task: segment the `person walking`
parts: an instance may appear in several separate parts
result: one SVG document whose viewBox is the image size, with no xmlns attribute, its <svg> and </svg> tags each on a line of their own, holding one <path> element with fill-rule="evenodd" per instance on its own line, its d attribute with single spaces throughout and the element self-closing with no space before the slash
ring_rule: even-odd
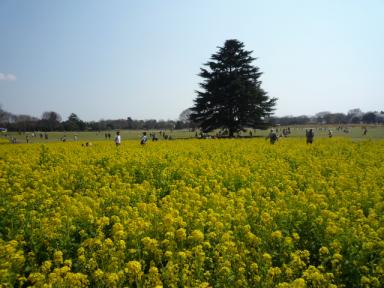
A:
<svg viewBox="0 0 384 288">
<path fill-rule="evenodd" d="M 147 139 L 146 132 L 143 132 L 143 134 L 141 138 L 140 143 L 141 145 L 145 145 L 147 143 Z"/>
<path fill-rule="evenodd" d="M 116 146 L 120 146 L 121 144 L 121 138 L 119 130 L 118 132 L 117 130 L 115 138 L 115 142 Z"/>
<path fill-rule="evenodd" d="M 306 142 L 307 144 L 311 144 L 313 143 L 314 135 L 313 129 L 309 129 L 309 130 L 310 131 L 306 130 Z"/>
<path fill-rule="evenodd" d="M 277 134 L 273 131 L 275 130 L 271 129 L 270 132 L 266 138 L 266 139 L 270 139 L 270 144 L 274 144 L 278 139 Z"/>
</svg>

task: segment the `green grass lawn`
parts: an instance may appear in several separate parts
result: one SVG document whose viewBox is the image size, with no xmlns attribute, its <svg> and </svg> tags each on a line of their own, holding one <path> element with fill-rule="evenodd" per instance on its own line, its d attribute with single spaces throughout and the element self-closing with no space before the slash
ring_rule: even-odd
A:
<svg viewBox="0 0 384 288">
<path fill-rule="evenodd" d="M 0 143 L 8 143 L 10 137 L 15 137 L 18 144 L 19 143 L 26 143 L 26 136 L 28 135 L 30 143 L 44 143 L 62 141 L 60 140 L 65 134 L 66 138 L 66 141 L 71 142 L 75 141 L 75 134 L 79 142 L 92 142 L 105 140 L 112 141 L 116 135 L 116 131 L 103 131 L 99 132 L 91 131 L 85 132 L 48 132 L 48 140 L 40 137 L 40 133 L 37 132 L 35 137 L 32 137 L 32 133 L 29 132 L 20 134 L 16 132 L 2 132 L 0 138 L 1 139 Z M 315 133 L 315 139 L 321 137 L 328 137 L 328 129 L 331 129 L 333 133 L 333 137 L 346 137 L 358 140 L 369 139 L 380 139 L 384 138 L 384 126 L 369 126 L 367 135 L 363 135 L 363 125 L 348 126 L 349 133 L 337 130 L 337 126 L 329 126 L 309 125 L 303 126 L 305 125 L 290 126 L 291 134 L 287 137 L 300 137 L 305 138 L 305 130 L 309 128 L 313 128 Z M 163 132 L 173 138 L 171 139 L 177 139 L 194 138 L 197 133 L 186 130 L 167 130 Z M 121 130 L 121 135 L 122 141 L 135 139 L 139 142 L 143 130 Z M 259 130 L 255 129 L 240 133 L 240 136 L 250 136 L 250 131 L 252 131 L 252 137 L 266 137 L 270 130 Z M 164 137 L 160 134 L 158 130 L 151 130 L 147 132 L 148 137 L 150 133 L 155 133 L 159 140 L 160 141 L 165 141 Z M 285 126 L 281 126 L 282 127 L 275 127 L 279 136 Z M 111 138 L 106 140 L 105 136 L 106 132 L 111 134 Z M 216 135 L 213 132 L 209 135 Z"/>
<path fill-rule="evenodd" d="M 11 137 L 15 137 L 17 143 L 26 143 L 27 137 L 28 135 L 30 143 L 44 143 L 61 141 L 62 137 L 66 136 L 66 141 L 71 142 L 75 141 L 75 134 L 77 137 L 77 141 L 82 142 L 109 141 L 113 141 L 117 131 L 103 131 L 99 132 L 91 131 L 84 132 L 48 132 L 48 139 L 44 138 L 44 134 L 42 139 L 39 132 L 35 133 L 36 137 L 32 137 L 32 133 L 30 132 L 23 133 L 13 132 L 2 133 L 1 139 L 8 139 Z M 138 143 L 139 142 L 143 132 L 142 130 L 120 130 L 122 141 L 127 140 L 132 140 L 137 139 Z M 172 139 L 188 138 L 195 137 L 195 132 L 190 132 L 186 130 L 178 130 L 172 131 L 168 130 L 163 133 L 172 137 Z M 149 136 L 150 133 L 155 133 L 159 141 L 164 140 L 163 136 L 159 134 L 159 130 L 155 130 L 151 131 L 146 131 L 149 140 L 151 140 Z M 110 139 L 105 137 L 105 133 L 110 133 L 111 135 Z"/>
<path fill-rule="evenodd" d="M 343 126 L 348 128 L 349 133 L 346 133 L 342 130 L 337 130 L 338 126 L 324 125 L 325 126 L 313 125 L 307 124 L 309 125 L 304 125 L 290 126 L 291 130 L 289 137 L 305 137 L 305 133 L 306 129 L 310 129 L 310 128 L 314 129 L 315 139 L 318 137 L 328 137 L 328 132 L 329 128 L 332 131 L 333 137 L 344 137 L 356 139 L 380 139 L 384 138 L 384 125 L 378 126 L 365 126 L 361 125 L 351 126 Z M 368 130 L 367 135 L 363 136 L 363 127 L 367 127 Z M 285 127 L 277 127 L 279 135 Z M 262 131 L 263 135 L 267 135 L 270 130 Z"/>
</svg>

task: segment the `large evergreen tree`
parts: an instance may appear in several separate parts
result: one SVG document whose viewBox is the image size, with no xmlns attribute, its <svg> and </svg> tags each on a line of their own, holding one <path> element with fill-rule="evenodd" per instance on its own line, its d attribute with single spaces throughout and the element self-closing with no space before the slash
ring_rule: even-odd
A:
<svg viewBox="0 0 384 288">
<path fill-rule="evenodd" d="M 191 108 L 192 112 L 189 118 L 194 122 L 206 133 L 215 129 L 227 129 L 231 138 L 235 132 L 248 128 L 262 128 L 266 127 L 266 123 L 265 118 L 272 114 L 277 99 L 268 97 L 267 93 L 260 87 L 261 83 L 259 79 L 262 73 L 260 72 L 258 67 L 251 65 L 255 58 L 251 57 L 252 51 L 248 51 L 244 50 L 244 44 L 237 40 L 227 40 L 223 47 L 219 47 L 219 51 L 211 56 L 211 60 L 204 65 L 209 67 L 209 69 L 201 68 L 200 76 L 205 80 L 200 85 L 203 91 L 197 91 L 197 96 L 194 101 L 195 105 Z"/>
</svg>

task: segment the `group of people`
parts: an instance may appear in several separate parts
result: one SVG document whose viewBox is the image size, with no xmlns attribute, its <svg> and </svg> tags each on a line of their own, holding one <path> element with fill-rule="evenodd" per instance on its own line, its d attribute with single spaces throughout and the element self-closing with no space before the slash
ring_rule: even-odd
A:
<svg viewBox="0 0 384 288">
<path fill-rule="evenodd" d="M 27 132 L 26 137 L 26 143 L 30 143 L 33 137 L 34 138 L 38 138 L 37 133 L 33 132 L 29 135 Z M 45 138 L 44 139 L 48 140 L 48 133 L 45 132 L 44 134 L 42 133 L 39 134 L 40 138 L 41 139 Z"/>
<path fill-rule="evenodd" d="M 279 138 L 277 134 L 274 130 L 275 129 L 271 129 L 270 132 L 266 138 L 267 139 L 269 139 L 271 144 L 276 144 L 274 143 L 279 140 L 277 139 Z M 311 144 L 313 143 L 314 135 L 313 129 L 307 129 L 306 132 L 306 142 L 307 144 Z M 287 137 L 288 134 L 290 134 L 290 129 L 289 132 L 285 129 L 283 129 L 283 136 L 286 137 Z M 328 135 L 331 139 L 332 135 L 332 131 L 330 130 L 329 130 Z"/>
<path fill-rule="evenodd" d="M 116 134 L 114 141 L 116 145 L 116 146 L 120 146 L 121 144 L 121 136 L 119 131 L 117 131 Z M 143 132 L 142 136 L 140 140 L 140 144 L 143 145 L 145 145 L 146 144 L 148 139 L 146 133 L 147 132 Z M 152 137 L 153 139 L 153 135 L 151 135 Z"/>
<path fill-rule="evenodd" d="M 25 138 L 26 143 L 31 143 L 33 138 L 37 138 L 38 137 L 36 133 L 34 132 L 30 133 L 32 134 L 26 133 Z M 43 133 L 38 134 L 40 135 L 40 139 L 43 139 L 48 140 L 48 134 L 46 131 L 43 135 Z M 59 140 L 63 142 L 66 142 L 67 140 L 67 136 L 65 133 L 63 136 L 58 139 Z M 14 144 L 15 144 L 17 140 L 16 139 L 15 137 L 11 136 L 10 138 L 10 142 Z M 74 142 L 75 141 L 78 141 L 78 137 L 76 133 L 73 137 Z"/>
<path fill-rule="evenodd" d="M 34 132 L 31 133 L 31 134 L 24 132 L 22 133 L 25 134 L 25 142 L 28 143 L 32 142 L 32 139 L 38 137 L 38 134 Z M 11 136 L 7 134 L 6 134 L 3 136 L 9 138 L 9 142 L 13 144 L 16 144 L 17 142 L 17 138 L 13 136 Z M 40 139 L 43 139 L 48 140 L 48 134 L 46 131 L 43 135 L 43 133 L 39 133 L 39 135 Z M 23 134 L 21 133 L 23 132 L 19 132 L 19 135 Z"/>
<path fill-rule="evenodd" d="M 277 133 L 279 129 L 271 129 L 266 139 L 269 139 L 271 144 L 275 144 L 279 137 L 286 137 L 291 134 L 291 130 L 289 127 L 283 129 L 279 136 Z M 310 129 L 306 129 L 305 133 L 306 137 L 306 144 L 312 144 L 314 139 L 314 132 L 312 128 Z M 121 143 L 121 138 L 120 131 L 117 131 L 114 140 L 115 145 L 120 147 Z M 140 145 L 145 145 L 148 140 L 147 133 L 143 131 L 140 141 Z M 31 141 L 31 137 L 37 137 L 37 134 L 33 133 L 30 135 L 26 133 L 26 143 L 29 143 Z M 155 133 L 150 133 L 149 136 L 153 141 L 157 141 L 158 139 Z M 164 131 L 160 131 L 160 135 L 162 135 L 164 139 L 171 139 L 171 136 L 166 135 Z M 48 133 L 40 133 L 40 138 L 48 139 Z M 362 127 L 363 131 L 363 136 L 367 135 L 368 130 L 366 127 Z M 328 129 L 328 137 L 331 138 L 333 137 L 333 133 L 331 129 Z M 10 142 L 16 144 L 16 137 L 10 137 Z M 342 130 L 343 132 L 348 131 L 347 128 L 340 127 L 337 128 L 338 131 Z M 111 139 L 111 134 L 109 133 L 105 133 L 105 139 Z M 65 134 L 64 136 L 59 139 L 63 142 L 66 142 L 67 138 Z M 78 141 L 78 136 L 74 134 L 74 141 Z M 90 143 L 87 142 L 85 146 L 91 146 Z M 201 137 L 203 137 L 203 133 L 201 131 Z M 327 128 L 319 128 L 320 130 Z M 196 131 L 196 138 L 198 135 Z M 250 137 L 252 134 L 250 131 Z"/>
<path fill-rule="evenodd" d="M 109 133 L 105 133 L 105 139 L 108 140 L 106 139 L 111 139 L 111 133 L 107 132 Z"/>
</svg>

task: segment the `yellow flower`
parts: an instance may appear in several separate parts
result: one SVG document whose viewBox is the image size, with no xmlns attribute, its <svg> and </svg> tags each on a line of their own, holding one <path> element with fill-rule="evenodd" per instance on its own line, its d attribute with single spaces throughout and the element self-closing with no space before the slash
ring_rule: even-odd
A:
<svg viewBox="0 0 384 288">
<path fill-rule="evenodd" d="M 336 252 L 333 256 L 333 259 L 335 259 L 339 261 L 340 261 L 344 258 L 343 257 L 341 254 L 337 253 Z"/>
<path fill-rule="evenodd" d="M 272 239 L 281 239 L 282 237 L 282 232 L 279 230 L 272 232 L 271 235 Z"/>
<path fill-rule="evenodd" d="M 176 230 L 176 238 L 180 241 L 185 240 L 186 238 L 186 230 L 183 228 L 178 228 L 180 229 Z"/>
<path fill-rule="evenodd" d="M 97 269 L 94 273 L 95 278 L 97 279 L 101 279 L 103 277 L 104 273 L 101 269 Z"/>
<path fill-rule="evenodd" d="M 141 278 L 143 274 L 140 262 L 136 261 L 129 261 L 126 265 L 124 270 L 128 277 L 131 281 L 135 281 L 137 279 L 141 279 Z"/>
<path fill-rule="evenodd" d="M 164 254 L 166 258 L 171 258 L 173 256 L 173 252 L 169 251 L 166 251 Z"/>
<path fill-rule="evenodd" d="M 292 236 L 293 240 L 297 241 L 300 240 L 300 235 L 298 233 L 294 232 L 293 234 L 292 232 Z"/>
<path fill-rule="evenodd" d="M 271 265 L 272 261 L 272 256 L 270 254 L 266 253 L 265 252 L 262 256 L 263 261 L 268 265 Z"/>
<path fill-rule="evenodd" d="M 178 256 L 183 260 L 186 259 L 187 255 L 185 252 L 181 251 L 182 252 L 178 252 Z"/>
<path fill-rule="evenodd" d="M 63 263 L 63 253 L 60 251 L 55 251 L 54 254 L 54 262 L 58 265 Z"/>
<path fill-rule="evenodd" d="M 347 285 L 345 259 L 361 274 L 356 285 L 380 288 L 384 267 L 377 259 L 384 256 L 384 230 L 381 226 L 381 217 L 384 206 L 382 199 L 382 170 L 384 159 L 383 140 L 361 141 L 323 137 L 324 130 L 317 129 L 318 141 L 310 147 L 300 137 L 287 137 L 277 146 L 272 147 L 262 139 L 221 139 L 217 141 L 186 140 L 180 141 L 160 141 L 143 149 L 134 141 L 127 140 L 118 150 L 108 141 L 95 141 L 92 150 L 73 142 L 24 145 L 0 144 L 0 198 L 1 232 L 4 237 L 0 237 L 0 287 L 22 287 L 28 285 L 36 287 L 133 287 L 209 287 L 209 283 L 222 287 L 332 287 Z M 304 131 L 296 127 L 291 127 L 296 136 Z M 85 132 L 95 138 L 99 136 L 91 132 Z M 375 133 L 379 134 L 381 127 L 375 127 Z"/>
<path fill-rule="evenodd" d="M 291 287 L 294 288 L 304 288 L 308 287 L 306 286 L 306 282 L 303 278 L 300 278 L 296 279 L 292 282 Z"/>
<path fill-rule="evenodd" d="M 42 270 L 44 273 L 48 273 L 50 270 L 52 266 L 52 262 L 48 260 L 49 261 L 44 261 L 42 266 Z"/>
<path fill-rule="evenodd" d="M 265 212 L 264 212 L 261 217 L 262 217 L 262 221 L 266 224 L 269 224 L 271 220 L 271 217 L 269 213 Z"/>
<path fill-rule="evenodd" d="M 327 247 L 323 246 L 319 249 L 319 253 L 322 255 L 328 255 L 329 253 L 329 251 Z"/>
<path fill-rule="evenodd" d="M 193 230 L 191 234 L 192 239 L 198 242 L 202 242 L 204 239 L 204 234 L 199 230 Z"/>
<path fill-rule="evenodd" d="M 268 276 L 272 278 L 279 276 L 281 273 L 281 271 L 279 267 L 270 267 L 268 270 Z"/>
</svg>

